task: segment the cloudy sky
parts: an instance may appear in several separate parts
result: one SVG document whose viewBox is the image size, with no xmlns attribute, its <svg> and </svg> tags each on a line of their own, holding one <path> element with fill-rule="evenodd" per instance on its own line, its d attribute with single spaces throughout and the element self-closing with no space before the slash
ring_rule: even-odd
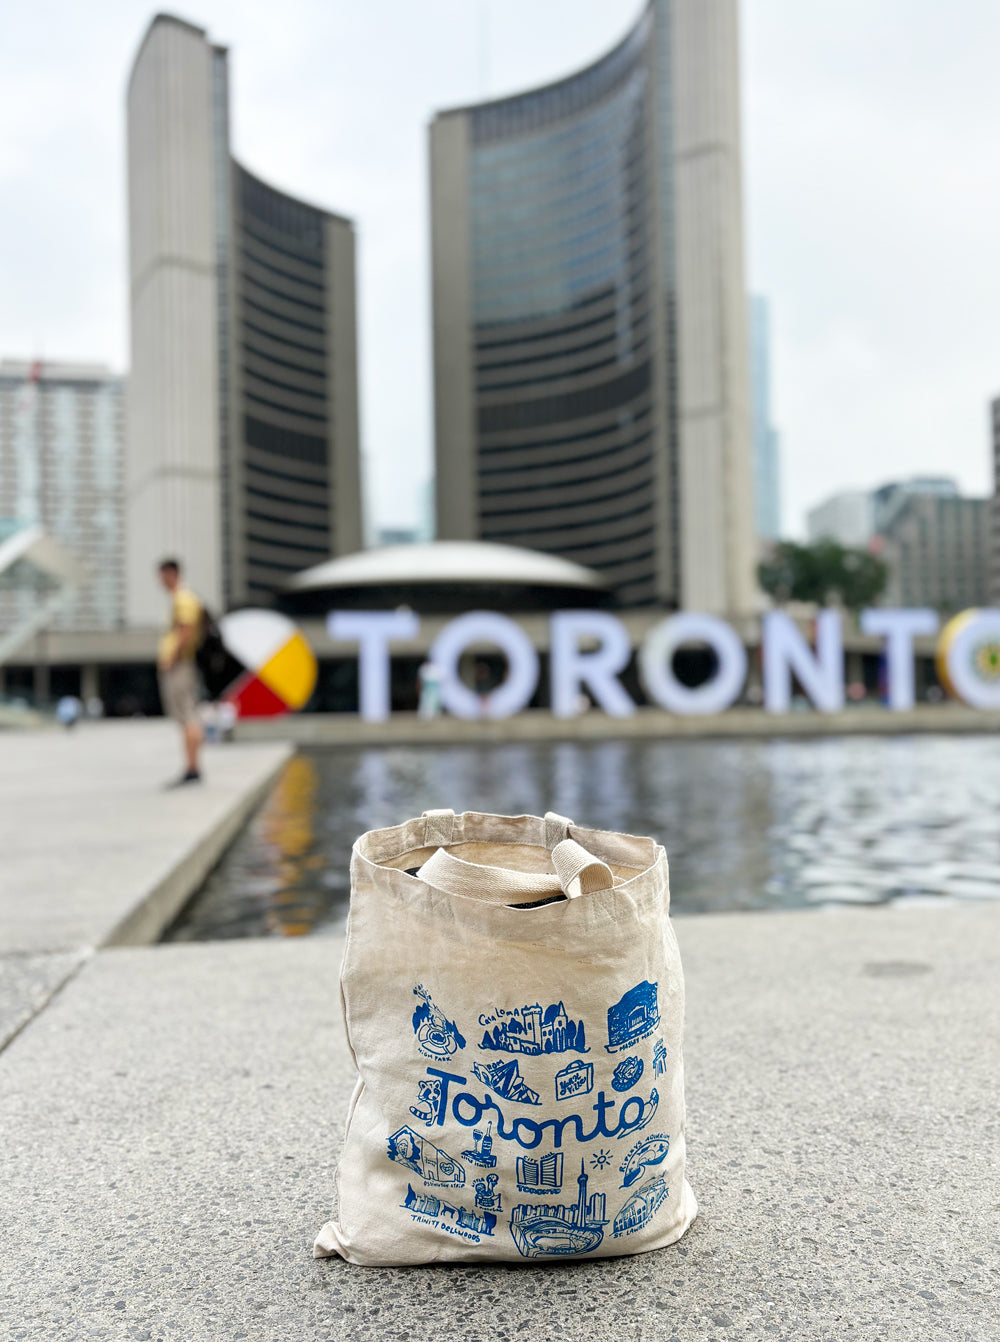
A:
<svg viewBox="0 0 1000 1342">
<path fill-rule="evenodd" d="M 772 303 L 774 408 L 783 443 L 785 530 L 799 533 L 805 509 L 831 491 L 916 472 L 951 472 L 969 492 L 990 490 L 987 402 L 1000 388 L 1000 10 L 995 0 L 840 0 L 835 4 L 803 4 L 801 0 L 743 0 L 743 59 L 748 279 Z M 640 0 L 189 0 L 179 12 L 231 49 L 234 151 L 247 166 L 278 186 L 354 218 L 358 229 L 363 433 L 374 514 L 382 525 L 415 521 L 419 488 L 432 466 L 425 126 L 434 109 L 509 92 L 559 76 L 599 56 L 635 21 Z M 123 99 L 127 71 L 153 9 L 141 0 L 38 0 L 30 6 L 4 5 L 0 59 L 0 356 L 87 359 L 127 367 Z"/>
</svg>

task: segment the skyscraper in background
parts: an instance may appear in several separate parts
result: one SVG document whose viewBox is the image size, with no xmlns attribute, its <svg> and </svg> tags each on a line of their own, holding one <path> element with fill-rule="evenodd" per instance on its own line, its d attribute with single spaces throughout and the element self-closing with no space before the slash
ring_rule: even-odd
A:
<svg viewBox="0 0 1000 1342">
<path fill-rule="evenodd" d="M 846 547 L 857 548 L 867 547 L 875 531 L 875 507 L 872 491 L 851 489 L 839 491 L 828 497 L 808 511 L 806 515 L 807 537 L 810 542 L 833 540 Z"/>
<path fill-rule="evenodd" d="M 80 565 L 78 586 L 68 605 L 52 618 L 52 629 L 95 632 L 116 629 L 124 618 L 123 565 L 123 381 L 101 365 L 0 360 L 0 518 L 21 524 L 36 523 L 71 552 Z M 37 598 L 33 591 L 0 588 L 0 629 L 8 629 L 28 617 Z"/>
<path fill-rule="evenodd" d="M 602 571 L 625 605 L 659 604 L 733 613 L 753 607 L 755 547 L 742 215 L 737 0 L 652 0 L 636 26 L 612 52 L 577 74 L 523 94 L 438 114 L 431 127 L 437 535 L 444 539 L 492 539 L 559 554 Z"/>
<path fill-rule="evenodd" d="M 755 294 L 749 301 L 750 345 L 750 371 L 756 529 L 759 539 L 767 541 L 777 540 L 781 534 L 779 435 L 771 422 L 770 313 L 768 299 Z"/>
<path fill-rule="evenodd" d="M 127 613 L 130 623 L 147 625 L 162 619 L 163 601 L 153 569 L 161 555 L 176 554 L 184 563 L 192 583 L 213 607 L 266 603 L 292 574 L 336 554 L 359 548 L 362 538 L 358 446 L 354 236 L 351 222 L 286 195 L 256 177 L 230 157 L 228 51 L 209 42 L 203 30 L 167 14 L 154 17 L 135 58 L 127 96 L 131 331 L 132 354 L 127 441 Z"/>
</svg>

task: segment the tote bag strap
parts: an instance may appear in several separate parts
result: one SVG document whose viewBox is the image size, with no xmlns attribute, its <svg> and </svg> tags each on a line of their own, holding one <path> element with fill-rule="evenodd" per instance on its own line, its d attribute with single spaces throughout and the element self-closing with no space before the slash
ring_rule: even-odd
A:
<svg viewBox="0 0 1000 1342">
<path fill-rule="evenodd" d="M 552 850 L 556 874 L 532 873 L 468 862 L 441 847 L 419 868 L 419 878 L 435 888 L 449 894 L 474 898 L 484 902 L 507 905 L 514 903 L 539 901 L 564 894 L 570 899 L 613 887 L 614 879 L 609 867 L 595 858 L 573 840 L 564 840 Z"/>
</svg>

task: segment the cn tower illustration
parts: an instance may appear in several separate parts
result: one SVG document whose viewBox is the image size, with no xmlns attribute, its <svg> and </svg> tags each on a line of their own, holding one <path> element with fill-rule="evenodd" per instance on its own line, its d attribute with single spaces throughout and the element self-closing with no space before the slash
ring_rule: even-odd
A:
<svg viewBox="0 0 1000 1342">
<path fill-rule="evenodd" d="M 601 1244 L 607 1222 L 604 1194 L 595 1194 L 588 1197 L 588 1177 L 582 1159 L 578 1181 L 578 1198 L 575 1204 L 551 1205 L 516 1205 L 511 1214 L 511 1233 L 518 1251 L 526 1258 L 538 1258 L 553 1255 L 577 1255 L 593 1251 Z"/>
</svg>

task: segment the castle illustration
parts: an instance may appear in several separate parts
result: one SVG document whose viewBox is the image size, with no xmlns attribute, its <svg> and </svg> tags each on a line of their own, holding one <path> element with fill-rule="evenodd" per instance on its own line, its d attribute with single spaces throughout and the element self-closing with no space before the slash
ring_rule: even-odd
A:
<svg viewBox="0 0 1000 1342">
<path fill-rule="evenodd" d="M 434 1197 L 418 1193 L 408 1184 L 406 1197 L 402 1206 L 413 1214 L 423 1216 L 447 1224 L 451 1224 L 481 1235 L 492 1235 L 496 1224 L 497 1216 L 491 1212 L 477 1213 Z"/>
<path fill-rule="evenodd" d="M 632 1233 L 648 1224 L 659 1208 L 670 1194 L 663 1174 L 657 1174 L 652 1177 L 632 1194 L 625 1203 L 614 1220 L 613 1231 L 614 1237 L 620 1237 Z"/>
<path fill-rule="evenodd" d="M 642 981 L 626 992 L 616 1004 L 608 1009 L 607 1015 L 608 1027 L 608 1042 L 606 1049 L 610 1054 L 630 1048 L 638 1041 L 651 1035 L 660 1023 L 657 1000 L 658 984 L 647 981 Z"/>
<path fill-rule="evenodd" d="M 587 1195 L 588 1179 L 582 1159 L 578 1181 L 578 1197 L 575 1204 L 518 1204 L 511 1213 L 510 1230 L 518 1251 L 526 1258 L 575 1255 L 593 1252 L 602 1242 L 606 1221 L 606 1204 L 604 1194 Z"/>
<path fill-rule="evenodd" d="M 486 1028 L 480 1045 L 481 1049 L 503 1051 L 532 1055 L 563 1052 L 571 1050 L 581 1053 L 588 1052 L 583 1022 L 569 1019 L 563 1002 L 543 1008 L 539 1004 L 522 1006 L 518 1011 L 505 1016 L 492 1028 Z"/>
</svg>

